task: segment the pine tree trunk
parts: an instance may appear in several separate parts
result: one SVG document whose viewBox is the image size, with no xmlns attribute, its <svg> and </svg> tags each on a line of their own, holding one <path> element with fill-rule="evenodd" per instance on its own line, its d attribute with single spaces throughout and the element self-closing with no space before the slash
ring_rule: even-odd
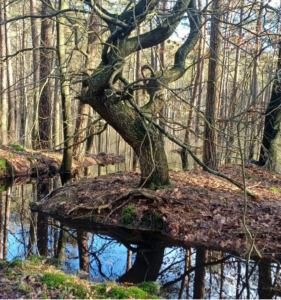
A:
<svg viewBox="0 0 281 300">
<path fill-rule="evenodd" d="M 49 76 L 51 72 L 53 65 L 53 59 L 52 57 L 53 51 L 47 48 L 52 47 L 52 40 L 53 36 L 52 29 L 52 23 L 51 19 L 47 18 L 43 20 L 41 26 L 41 46 L 44 47 L 41 51 L 40 58 L 40 81 L 42 82 L 41 87 L 41 95 L 39 105 L 39 126 L 40 144 L 40 148 L 47 149 L 51 147 L 51 107 L 52 101 L 51 96 L 52 94 L 51 89 L 51 85 Z M 42 3 L 42 15 L 46 15 L 50 12 L 50 8 L 49 1 L 51 0 L 47 0 Z"/>
<path fill-rule="evenodd" d="M 207 96 L 206 102 L 205 119 L 204 133 L 203 156 L 203 162 L 209 167 L 216 170 L 218 166 L 217 151 L 217 142 L 216 121 L 218 112 L 219 94 L 221 78 L 221 56 L 222 40 L 220 27 L 221 13 L 220 8 L 221 10 L 222 0 L 213 0 L 213 13 L 211 21 L 210 51 L 210 55 L 208 75 Z"/>
</svg>

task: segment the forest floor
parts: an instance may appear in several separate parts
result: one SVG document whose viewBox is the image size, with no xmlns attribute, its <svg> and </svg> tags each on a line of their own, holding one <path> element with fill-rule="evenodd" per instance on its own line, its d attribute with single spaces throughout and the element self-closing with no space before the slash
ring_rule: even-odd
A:
<svg viewBox="0 0 281 300">
<path fill-rule="evenodd" d="M 37 151 L 25 149 L 18 145 L 14 145 L 10 146 L 0 146 L 0 179 L 10 177 L 30 175 L 53 174 L 57 173 L 59 171 L 62 160 L 62 153 L 53 151 Z M 83 162 L 79 162 L 74 159 L 72 165 L 73 172 L 75 169 L 88 167 L 94 165 L 98 165 L 103 166 L 111 164 L 116 164 L 124 162 L 124 157 L 111 154 L 101 153 L 95 155 L 86 155 Z"/>
<path fill-rule="evenodd" d="M 109 282 L 105 284 L 96 284 L 84 279 L 74 276 L 67 275 L 60 270 L 60 264 L 59 260 L 36 256 L 30 256 L 27 260 L 23 261 L 17 259 L 12 262 L 0 261 L 0 299 L 158 299 L 152 295 L 157 293 L 158 287 L 154 282 L 146 282 L 142 283 L 137 286 L 133 286 L 127 282 L 122 285 L 113 282 Z"/>
<path fill-rule="evenodd" d="M 110 174 L 69 184 L 54 191 L 40 202 L 32 203 L 32 210 L 38 210 L 76 222 L 88 221 L 105 224 L 123 226 L 129 228 L 148 230 L 159 230 L 165 235 L 181 241 L 186 245 L 201 246 L 243 255 L 252 246 L 246 238 L 242 220 L 244 205 L 244 199 L 243 192 L 226 180 L 201 170 L 182 172 L 169 172 L 173 185 L 160 190 L 138 189 L 140 175 L 135 172 Z M 247 180 L 247 188 L 257 196 L 248 198 L 246 222 L 248 228 L 255 240 L 255 244 L 265 259 L 280 259 L 281 249 L 281 175 L 269 172 L 259 167 L 252 165 L 247 165 L 245 171 Z M 242 182 L 241 166 L 228 165 L 223 167 L 219 170 L 237 181 Z"/>
</svg>

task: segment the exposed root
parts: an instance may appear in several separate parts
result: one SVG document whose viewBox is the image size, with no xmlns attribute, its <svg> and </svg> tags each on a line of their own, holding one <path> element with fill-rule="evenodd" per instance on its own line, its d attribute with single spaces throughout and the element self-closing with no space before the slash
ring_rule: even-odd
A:
<svg viewBox="0 0 281 300">
<path fill-rule="evenodd" d="M 129 196 L 129 200 L 133 199 L 134 198 L 144 197 L 151 200 L 156 202 L 159 204 L 163 204 L 163 202 L 167 203 L 167 200 L 159 196 L 151 194 L 147 192 L 140 189 L 133 189 L 135 190 L 128 191 L 128 192 L 121 195 L 115 200 L 108 204 L 99 205 L 91 206 L 86 206 L 80 205 L 76 206 L 67 212 L 67 216 L 74 212 L 80 209 L 89 210 L 93 211 L 96 210 L 99 214 L 102 210 L 107 209 L 111 209 L 113 205 L 120 201 L 128 198 Z M 117 193 L 107 193 L 95 199 L 95 203 L 97 204 L 104 198 L 109 195 L 113 195 Z M 108 217 L 115 211 L 125 205 L 128 201 L 126 201 L 116 208 L 111 211 Z"/>
</svg>

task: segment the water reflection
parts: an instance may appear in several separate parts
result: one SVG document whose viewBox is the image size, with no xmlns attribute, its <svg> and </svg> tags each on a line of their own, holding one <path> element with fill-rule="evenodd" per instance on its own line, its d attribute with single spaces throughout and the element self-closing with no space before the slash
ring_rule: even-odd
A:
<svg viewBox="0 0 281 300">
<path fill-rule="evenodd" d="M 250 261 L 248 266 L 243 259 L 220 252 L 211 250 L 181 247 L 178 243 L 154 233 L 147 233 L 111 227 L 97 226 L 92 224 L 68 224 L 60 220 L 56 220 L 40 213 L 31 213 L 29 209 L 29 203 L 45 196 L 55 188 L 62 186 L 60 177 L 38 179 L 27 178 L 23 184 L 23 178 L 12 185 L 12 182 L 1 182 L 0 203 L 0 258 L 11 260 L 17 258 L 23 258 L 32 254 L 37 254 L 55 257 L 63 261 L 63 267 L 65 271 L 94 281 L 101 282 L 108 280 L 137 283 L 144 281 L 158 281 L 161 287 L 161 296 L 165 298 L 177 298 L 181 299 L 190 298 L 270 298 L 279 297 L 280 275 L 280 264 L 264 261 Z"/>
</svg>

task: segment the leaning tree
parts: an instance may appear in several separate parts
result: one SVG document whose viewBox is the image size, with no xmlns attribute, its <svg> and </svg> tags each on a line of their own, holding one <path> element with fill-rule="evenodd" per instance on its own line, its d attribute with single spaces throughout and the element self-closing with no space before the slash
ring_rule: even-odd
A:
<svg viewBox="0 0 281 300">
<path fill-rule="evenodd" d="M 153 184 L 157 186 L 169 184 L 168 164 L 161 135 L 151 120 L 155 120 L 165 104 L 164 90 L 169 87 L 169 84 L 181 78 L 186 73 L 186 57 L 198 41 L 200 27 L 198 13 L 195 0 L 178 0 L 174 2 L 169 2 L 168 8 L 164 11 L 160 9 L 159 0 L 142 0 L 138 2 L 130 1 L 126 8 L 119 14 L 111 12 L 93 1 L 86 3 L 105 23 L 110 34 L 102 44 L 103 48 L 101 52 L 101 62 L 98 67 L 88 78 L 84 80 L 80 100 L 88 104 L 109 124 L 115 129 L 134 150 L 139 158 L 141 173 L 141 186 L 149 187 Z M 189 18 L 189 34 L 186 39 L 176 51 L 173 66 L 166 70 L 155 71 L 148 65 L 143 65 L 142 70 L 149 76 L 130 82 L 124 75 L 124 69 L 130 56 L 137 51 L 153 47 L 164 42 L 173 34 L 183 18 Z M 157 15 L 157 22 L 155 28 L 138 36 L 138 27 L 148 21 L 153 15 Z M 135 89 L 144 89 L 150 97 L 142 107 L 138 106 L 134 100 L 134 93 Z"/>
</svg>

